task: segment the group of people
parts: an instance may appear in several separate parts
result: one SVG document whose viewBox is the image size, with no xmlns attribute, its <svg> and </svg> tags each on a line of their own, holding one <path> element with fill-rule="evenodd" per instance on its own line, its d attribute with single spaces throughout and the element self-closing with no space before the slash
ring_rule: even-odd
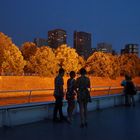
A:
<svg viewBox="0 0 140 140">
<path fill-rule="evenodd" d="M 63 87 L 64 83 L 63 77 L 65 72 L 66 71 L 62 68 L 59 69 L 59 73 L 56 77 L 54 82 L 55 86 L 54 94 L 55 100 L 55 104 L 53 116 L 53 121 L 56 122 L 66 120 L 70 123 L 72 122 L 72 114 L 75 107 L 75 99 L 77 96 L 78 105 L 79 103 L 80 115 L 80 119 L 81 121 L 80 128 L 87 127 L 87 106 L 88 102 L 91 102 L 90 89 L 90 81 L 86 74 L 87 73 L 85 69 L 83 68 L 80 69 L 80 76 L 76 79 L 75 80 L 76 73 L 73 71 L 71 71 L 69 75 L 70 77 L 67 81 L 67 86 L 66 99 L 68 104 L 67 111 L 67 117 L 68 118 L 64 117 L 62 109 L 64 96 L 65 95 Z M 121 85 L 124 86 L 125 101 L 125 105 L 127 106 L 131 106 L 131 103 L 134 107 L 135 105 L 134 95 L 136 94 L 136 89 L 132 80 L 131 76 L 127 75 L 125 75 L 125 80 L 122 81 Z M 57 114 L 59 111 L 59 117 L 58 119 Z"/>
<path fill-rule="evenodd" d="M 124 88 L 124 92 L 123 90 L 125 97 L 125 106 L 131 106 L 131 104 L 134 108 L 135 106 L 135 101 L 134 96 L 137 92 L 136 88 L 132 80 L 132 78 L 128 73 L 127 75 L 126 73 L 125 78 L 121 83 L 121 84 Z"/>
<path fill-rule="evenodd" d="M 53 121 L 56 122 L 66 120 L 70 123 L 72 122 L 72 114 L 75 107 L 75 99 L 77 96 L 77 100 L 79 104 L 80 114 L 81 122 L 80 127 L 87 127 L 87 106 L 88 102 L 91 102 L 90 91 L 90 81 L 86 74 L 87 73 L 85 69 L 83 68 L 80 69 L 80 77 L 79 77 L 76 79 L 75 80 L 76 73 L 73 71 L 70 72 L 70 77 L 67 81 L 67 87 L 66 98 L 68 105 L 67 110 L 68 118 L 64 117 L 62 110 L 64 95 L 64 91 L 63 87 L 64 83 L 63 77 L 65 72 L 63 68 L 61 68 L 60 67 L 59 72 L 58 76 L 55 79 L 55 91 L 54 89 L 55 104 L 53 117 Z M 60 118 L 57 117 L 57 112 L 59 112 L 59 114 Z"/>
</svg>

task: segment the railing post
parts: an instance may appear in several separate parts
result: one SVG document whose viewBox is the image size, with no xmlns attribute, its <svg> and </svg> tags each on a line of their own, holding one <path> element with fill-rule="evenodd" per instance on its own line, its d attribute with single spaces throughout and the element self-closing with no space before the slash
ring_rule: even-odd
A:
<svg viewBox="0 0 140 140">
<path fill-rule="evenodd" d="M 111 86 L 109 86 L 108 93 L 109 96 L 110 92 Z"/>
<path fill-rule="evenodd" d="M 31 97 L 32 91 L 30 89 L 29 94 L 28 103 L 30 103 L 31 99 Z"/>
</svg>

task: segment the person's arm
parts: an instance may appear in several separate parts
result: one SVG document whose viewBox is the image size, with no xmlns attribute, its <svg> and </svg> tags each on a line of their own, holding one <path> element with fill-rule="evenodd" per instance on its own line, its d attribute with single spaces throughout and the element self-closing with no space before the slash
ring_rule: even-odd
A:
<svg viewBox="0 0 140 140">
<path fill-rule="evenodd" d="M 78 89 L 79 87 L 79 79 L 77 78 L 75 82 L 75 90 L 77 94 L 78 97 L 79 95 Z"/>
<path fill-rule="evenodd" d="M 74 90 L 74 94 L 76 95 L 77 94 L 77 90 L 76 81 L 74 78 L 73 86 Z"/>
<path fill-rule="evenodd" d="M 64 91 L 63 87 L 64 83 L 63 78 L 61 78 L 60 87 L 60 93 L 63 98 L 64 96 Z"/>
</svg>

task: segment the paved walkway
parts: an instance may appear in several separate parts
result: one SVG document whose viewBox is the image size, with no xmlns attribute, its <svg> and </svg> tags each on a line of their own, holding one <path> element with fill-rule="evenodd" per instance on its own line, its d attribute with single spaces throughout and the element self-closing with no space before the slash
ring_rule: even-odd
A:
<svg viewBox="0 0 140 140">
<path fill-rule="evenodd" d="M 135 108 L 131 107 L 117 107 L 91 112 L 89 112 L 88 117 L 89 122 L 88 124 L 88 128 L 80 128 L 79 125 L 79 114 L 78 114 L 74 116 L 74 120 L 72 125 L 67 124 L 66 122 L 62 123 L 55 123 L 55 124 L 50 120 L 45 120 L 37 123 L 19 126 L 14 127 L 10 128 L 0 128 L 0 140 L 76 140 L 74 139 L 81 140 L 140 140 L 140 103 L 137 103 Z"/>
</svg>

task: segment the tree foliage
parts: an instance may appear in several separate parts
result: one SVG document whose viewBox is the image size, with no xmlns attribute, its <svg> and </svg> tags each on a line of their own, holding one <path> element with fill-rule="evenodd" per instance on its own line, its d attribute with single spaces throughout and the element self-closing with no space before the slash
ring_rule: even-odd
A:
<svg viewBox="0 0 140 140">
<path fill-rule="evenodd" d="M 20 51 L 16 45 L 12 43 L 12 42 L 11 38 L 10 38 L 4 34 L 0 32 L 0 65 L 1 73 L 6 74 L 13 74 L 18 75 L 23 73 L 23 69 L 25 65 L 25 60 L 24 62 L 23 57 Z"/>
<path fill-rule="evenodd" d="M 129 74 L 134 77 L 139 75 L 140 73 L 140 60 L 137 55 L 133 54 L 122 54 L 124 55 L 120 55 L 118 59 L 119 59 L 120 65 L 120 74 L 122 75 Z"/>
<path fill-rule="evenodd" d="M 58 70 L 59 66 L 58 68 L 58 63 L 55 57 L 55 55 L 52 50 L 52 49 L 46 46 L 42 46 L 41 48 L 37 48 L 37 50 L 35 54 L 36 55 L 33 55 L 27 63 L 27 68 L 31 70 L 30 71 L 36 74 L 43 76 L 54 76 Z"/>
<path fill-rule="evenodd" d="M 25 42 L 22 46 L 20 51 L 16 45 L 12 42 L 11 38 L 0 32 L 0 73 L 9 74 L 13 74 L 18 75 L 23 73 L 23 69 L 25 73 L 26 72 L 33 73 L 44 76 L 54 76 L 60 67 L 64 68 L 68 74 L 72 69 L 73 71 L 78 72 L 80 68 L 85 67 L 89 73 L 90 74 L 101 77 L 106 77 L 115 78 L 120 75 L 124 76 L 126 73 L 132 75 L 133 77 L 138 76 L 140 75 L 140 58 L 136 55 L 133 54 L 115 55 L 100 52 L 96 52 L 91 55 L 86 61 L 80 56 L 76 53 L 76 50 L 72 48 L 67 45 L 62 45 L 56 49 L 54 50 L 46 46 L 42 46 L 41 48 L 36 47 L 36 45 L 32 42 Z"/>
<path fill-rule="evenodd" d="M 55 52 L 56 59 L 58 60 L 59 66 L 64 68 L 66 71 L 68 73 L 73 70 L 73 71 L 77 72 L 84 64 L 84 59 L 81 57 L 79 57 L 75 50 L 75 49 L 68 47 L 70 46 L 64 45 L 62 45 L 56 49 Z"/>
<path fill-rule="evenodd" d="M 36 47 L 35 43 L 31 42 L 26 42 L 22 44 L 21 49 L 22 54 L 24 58 L 24 59 L 28 61 L 29 60 L 31 56 L 35 55 L 36 51 L 37 51 L 37 47 Z"/>
<path fill-rule="evenodd" d="M 119 65 L 117 59 L 117 57 L 116 57 L 111 54 L 104 53 L 100 52 L 96 52 L 92 54 L 88 59 L 86 63 L 86 68 L 89 73 L 93 73 L 93 71 L 95 76 L 103 77 L 107 77 L 114 78 L 119 75 Z"/>
</svg>

